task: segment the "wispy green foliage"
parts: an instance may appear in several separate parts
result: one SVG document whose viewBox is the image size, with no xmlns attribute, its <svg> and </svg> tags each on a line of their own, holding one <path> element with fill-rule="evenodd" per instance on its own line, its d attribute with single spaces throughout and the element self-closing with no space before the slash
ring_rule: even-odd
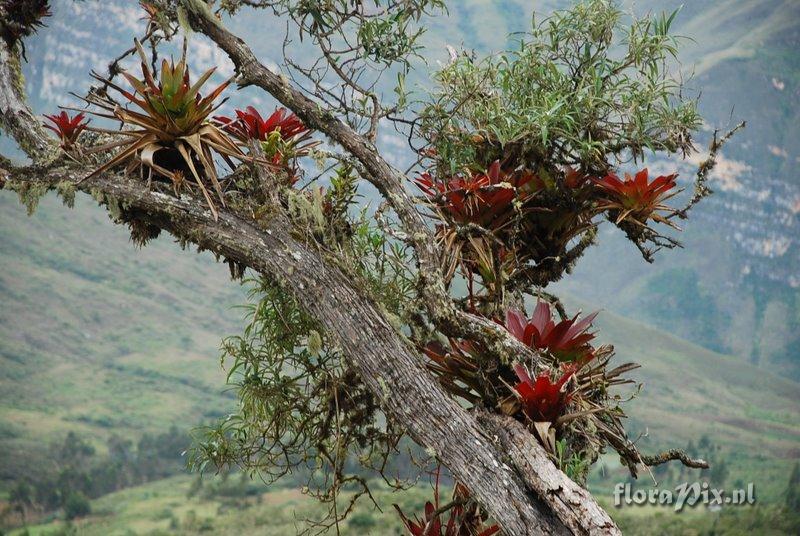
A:
<svg viewBox="0 0 800 536">
<path fill-rule="evenodd" d="M 228 367 L 228 381 L 239 394 L 239 410 L 213 426 L 199 429 L 188 461 L 193 468 L 222 470 L 236 465 L 270 482 L 290 473 L 307 475 L 307 492 L 331 504 L 330 518 L 338 520 L 342 514 L 336 512 L 336 500 L 342 485 L 356 491 L 352 501 L 369 491 L 361 470 L 353 473 L 353 463 L 367 471 L 383 471 L 402 434 L 382 418 L 377 400 L 363 385 L 359 377 L 317 324 L 300 307 L 296 301 L 278 286 L 264 279 L 252 281 L 251 301 L 244 307 L 250 320 L 243 334 L 223 340 L 223 361 Z"/>
<path fill-rule="evenodd" d="M 334 342 L 291 294 L 266 277 L 247 281 L 251 288 L 249 301 L 244 307 L 248 322 L 242 334 L 224 339 L 222 361 L 228 372 L 228 383 L 238 392 L 239 409 L 212 427 L 199 429 L 189 462 L 195 469 L 223 469 L 234 464 L 271 482 L 289 473 L 306 475 L 308 492 L 331 505 L 330 519 L 337 520 L 345 514 L 335 509 L 339 490 L 343 485 L 356 492 L 352 500 L 369 491 L 364 475 L 373 470 L 382 474 L 403 433 L 385 419 L 373 394 L 369 391 Z M 390 318 L 397 318 L 399 330 L 412 293 L 414 281 L 403 246 L 390 239 L 375 224 L 366 209 L 353 210 L 360 199 L 357 189 L 357 177 L 350 166 L 342 165 L 332 175 L 329 188 L 312 187 L 286 192 L 287 209 L 298 236 L 340 265 L 363 290 L 383 306 Z"/>
<path fill-rule="evenodd" d="M 311 188 L 298 192 L 289 192 L 289 211 L 295 223 L 321 248 L 331 255 L 344 270 L 353 275 L 355 280 L 391 314 L 402 317 L 414 294 L 415 276 L 412 271 L 410 256 L 404 243 L 391 237 L 384 226 L 377 226 L 369 206 L 360 204 L 363 198 L 358 192 L 359 177 L 350 165 L 341 165 L 330 178 L 330 188 Z M 379 213 L 379 219 L 383 222 L 383 215 Z"/>
<path fill-rule="evenodd" d="M 436 149 L 450 172 L 476 164 L 487 166 L 502 153 L 508 154 L 510 148 L 534 169 L 542 166 L 569 165 L 600 174 L 626 158 L 643 156 L 644 151 L 686 152 L 692 148 L 691 133 L 701 125 L 695 102 L 682 98 L 680 82 L 669 72 L 677 53 L 679 38 L 670 34 L 670 27 L 676 13 L 626 21 L 621 10 L 608 0 L 591 0 L 542 20 L 534 20 L 531 32 L 519 36 L 516 49 L 482 59 L 464 52 L 436 74 L 438 88 L 422 112 L 421 133 Z"/>
<path fill-rule="evenodd" d="M 424 15 L 430 15 L 445 8 L 445 0 L 374 0 L 363 2 L 353 2 L 349 0 L 327 0 L 321 1 L 299 0 L 264 0 L 253 2 L 244 2 L 240 0 L 224 0 L 221 7 L 230 13 L 235 13 L 244 5 L 267 8 L 291 18 L 299 28 L 300 36 L 309 35 L 326 40 L 341 40 L 353 43 L 354 48 L 343 53 L 357 52 L 359 57 L 369 59 L 379 64 L 389 65 L 399 63 L 407 65 L 410 58 L 419 48 L 418 41 L 425 28 L 413 25 Z"/>
</svg>

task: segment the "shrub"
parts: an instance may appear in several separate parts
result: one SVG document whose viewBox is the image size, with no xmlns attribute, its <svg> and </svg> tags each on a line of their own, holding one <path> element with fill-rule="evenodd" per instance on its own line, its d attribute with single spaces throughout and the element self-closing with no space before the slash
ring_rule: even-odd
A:
<svg viewBox="0 0 800 536">
<path fill-rule="evenodd" d="M 88 498 L 82 492 L 70 492 L 64 503 L 64 515 L 67 520 L 71 520 L 88 515 L 91 511 L 91 506 Z"/>
</svg>

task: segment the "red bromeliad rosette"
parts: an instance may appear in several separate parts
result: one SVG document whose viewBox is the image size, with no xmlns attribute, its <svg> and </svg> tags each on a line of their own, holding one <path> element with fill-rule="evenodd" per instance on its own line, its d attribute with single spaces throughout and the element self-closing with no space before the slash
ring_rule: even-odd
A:
<svg viewBox="0 0 800 536">
<path fill-rule="evenodd" d="M 499 160 L 495 161 L 485 172 L 454 176 L 443 179 L 434 178 L 430 173 L 423 173 L 415 181 L 433 206 L 446 217 L 459 224 L 475 224 L 490 230 L 496 230 L 506 223 L 511 215 L 514 201 L 524 201 L 532 192 L 536 183 L 536 176 L 528 171 L 507 172 L 502 170 Z"/>
<path fill-rule="evenodd" d="M 517 362 L 513 368 L 520 382 L 514 387 L 519 399 L 524 413 L 534 422 L 553 422 L 564 413 L 565 408 L 571 400 L 572 395 L 566 388 L 568 381 L 573 378 L 578 367 L 572 364 L 563 367 L 563 372 L 559 379 L 553 382 L 549 372 L 542 373 L 533 381 L 525 367 Z"/>
<path fill-rule="evenodd" d="M 531 318 L 527 319 L 522 312 L 512 309 L 507 310 L 505 327 L 518 340 L 531 348 L 548 353 L 559 362 L 569 362 L 584 363 L 593 357 L 593 348 L 589 343 L 596 335 L 588 331 L 598 313 L 590 314 L 578 321 L 579 313 L 571 319 L 567 319 L 556 322 L 553 318 L 550 303 L 539 301 Z"/>
<path fill-rule="evenodd" d="M 224 131 L 244 144 L 252 141 L 259 142 L 267 161 L 273 165 L 286 171 L 291 185 L 295 184 L 299 179 L 298 175 L 299 171 L 295 161 L 297 158 L 308 155 L 311 148 L 319 144 L 310 140 L 311 130 L 294 114 L 283 108 L 278 108 L 265 119 L 254 107 L 248 106 L 245 110 L 235 109 L 236 119 L 223 116 L 215 116 L 214 121 Z"/>
<path fill-rule="evenodd" d="M 595 184 L 604 192 L 605 196 L 599 209 L 610 211 L 617 224 L 629 217 L 643 225 L 648 218 L 669 225 L 673 225 L 670 221 L 660 214 L 659 211 L 669 212 L 673 209 L 663 204 L 666 200 L 677 194 L 680 190 L 675 190 L 677 174 L 659 176 L 650 181 L 648 168 L 644 168 L 633 176 L 626 173 L 624 181 L 614 174 L 609 174 L 601 179 L 594 179 Z"/>
<path fill-rule="evenodd" d="M 235 109 L 236 119 L 223 116 L 215 116 L 214 120 L 223 125 L 224 130 L 241 141 L 256 140 L 266 142 L 271 133 L 278 132 L 284 141 L 288 141 L 310 131 L 295 114 L 289 112 L 284 108 L 277 108 L 267 119 L 263 119 L 259 112 L 253 106 L 248 106 L 245 110 Z"/>
<path fill-rule="evenodd" d="M 85 113 L 79 113 L 72 117 L 65 111 L 61 111 L 58 115 L 45 115 L 43 116 L 53 124 L 42 123 L 44 127 L 49 129 L 55 133 L 60 139 L 62 148 L 67 150 L 74 146 L 78 138 L 88 125 L 89 120 L 85 120 Z"/>
</svg>

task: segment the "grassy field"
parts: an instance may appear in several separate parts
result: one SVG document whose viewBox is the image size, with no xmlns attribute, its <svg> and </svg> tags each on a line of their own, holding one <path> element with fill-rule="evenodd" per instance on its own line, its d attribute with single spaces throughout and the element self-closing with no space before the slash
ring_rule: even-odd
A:
<svg viewBox="0 0 800 536">
<path fill-rule="evenodd" d="M 87 536 L 142 534 L 195 534 L 199 532 L 227 535 L 243 534 L 264 535 L 294 534 L 309 526 L 306 520 L 320 520 L 325 512 L 325 507 L 301 493 L 300 489 L 276 488 L 267 490 L 253 484 L 252 489 L 245 497 L 205 496 L 201 493 L 191 498 L 187 498 L 194 479 L 187 476 L 180 476 L 108 495 L 92 503 L 93 514 L 72 524 L 76 531 Z M 421 487 L 398 493 L 394 493 L 378 485 L 375 494 L 376 501 L 382 505 L 383 512 L 377 511 L 370 503 L 362 502 L 340 528 L 342 534 L 402 534 L 402 526 L 392 504 L 397 504 L 408 514 L 414 513 L 431 495 L 430 489 Z M 67 527 L 66 523 L 56 520 L 27 528 L 31 535 L 58 533 Z M 348 496 L 345 492 L 340 499 L 346 504 Z"/>
<path fill-rule="evenodd" d="M 35 215 L 29 219 L 12 194 L 0 194 L 0 338 L 0 479 L 14 478 L 51 441 L 73 429 L 97 440 L 99 447 L 112 432 L 135 438 L 144 432 L 165 430 L 171 423 L 185 429 L 226 413 L 235 401 L 224 389 L 224 374 L 217 359 L 220 337 L 237 331 L 241 314 L 232 308 L 245 300 L 241 287 L 227 279 L 228 267 L 214 263 L 211 256 L 184 253 L 167 238 L 136 252 L 123 228 L 112 225 L 102 211 L 95 209 L 91 200 L 83 196 L 73 211 L 62 208 L 54 197 L 47 197 Z"/>
</svg>

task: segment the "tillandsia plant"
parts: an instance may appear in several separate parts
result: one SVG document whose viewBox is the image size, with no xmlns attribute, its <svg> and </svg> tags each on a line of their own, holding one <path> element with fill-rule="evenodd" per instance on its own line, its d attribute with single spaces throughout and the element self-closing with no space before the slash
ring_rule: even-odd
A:
<svg viewBox="0 0 800 536">
<path fill-rule="evenodd" d="M 501 230 L 513 215 L 514 202 L 521 203 L 531 192 L 535 184 L 534 176 L 525 172 L 508 173 L 503 171 L 499 161 L 495 161 L 483 172 L 471 172 L 465 176 L 458 175 L 441 180 L 434 179 L 430 173 L 424 173 L 415 181 L 434 207 L 441 212 L 442 217 L 447 218 L 458 224 L 473 224 L 489 230 Z"/>
<path fill-rule="evenodd" d="M 231 135 L 244 144 L 254 141 L 260 143 L 260 148 L 267 160 L 287 174 L 289 183 L 294 184 L 299 180 L 298 169 L 296 162 L 299 157 L 307 156 L 310 152 L 319 142 L 310 141 L 311 132 L 295 114 L 288 113 L 285 108 L 278 108 L 265 120 L 254 107 L 249 106 L 244 110 L 235 109 L 236 119 L 223 116 L 215 116 L 214 121 L 227 133 Z"/>
<path fill-rule="evenodd" d="M 52 15 L 49 0 L 30 0 L 23 2 L 16 0 L 0 0 L 0 36 L 11 49 L 24 38 L 31 35 L 44 25 L 43 19 Z M 24 44 L 22 53 L 24 57 Z"/>
<path fill-rule="evenodd" d="M 92 172 L 92 176 L 121 164 L 126 164 L 126 172 L 141 170 L 150 179 L 159 178 L 171 181 L 177 193 L 188 180 L 198 187 L 216 218 L 217 208 L 209 190 L 215 191 L 220 205 L 225 206 L 224 192 L 214 164 L 214 154 L 219 154 L 232 169 L 236 166 L 231 159 L 245 160 L 246 156 L 238 145 L 222 130 L 210 122 L 210 115 L 222 104 L 215 102 L 230 83 L 228 79 L 203 97 L 199 92 L 217 68 L 212 68 L 204 73 L 192 85 L 186 55 L 188 43 L 184 40 L 180 62 L 162 60 L 159 78 L 155 78 L 150 70 L 144 50 L 137 39 L 135 46 L 141 61 L 141 80 L 128 72 L 121 73 L 135 90 L 130 92 L 108 79 L 94 75 L 100 81 L 119 92 L 131 104 L 137 107 L 139 111 L 128 109 L 105 97 L 91 95 L 85 100 L 107 113 L 91 112 L 99 116 L 118 120 L 127 128 L 120 131 L 97 130 L 102 133 L 120 136 L 121 140 L 101 147 L 102 152 L 118 147 L 118 153 Z"/>
<path fill-rule="evenodd" d="M 541 374 L 533 381 L 525 367 L 518 363 L 513 367 L 519 381 L 514 388 L 519 397 L 523 412 L 534 422 L 553 422 L 564 413 L 567 404 L 571 401 L 572 395 L 568 388 L 567 384 L 575 374 L 576 366 L 572 365 L 564 366 L 559 379 L 554 382 L 551 378 L 549 373 L 545 372 Z"/>
<path fill-rule="evenodd" d="M 445 271 L 448 281 L 460 266 L 469 281 L 471 303 L 477 298 L 473 292 L 474 274 L 479 273 L 488 293 L 499 292 L 505 282 L 511 275 L 517 263 L 513 255 L 517 251 L 506 249 L 504 239 L 513 234 L 514 222 L 522 210 L 525 200 L 541 186 L 538 177 L 524 170 L 507 171 L 503 169 L 500 161 L 496 160 L 489 165 L 487 169 L 478 171 L 471 170 L 442 178 L 427 172 L 421 174 L 415 181 L 417 185 L 425 195 L 427 204 L 435 211 L 436 219 L 440 222 L 436 227 L 437 238 L 447 255 Z"/>
<path fill-rule="evenodd" d="M 494 160 L 485 171 L 442 176 L 433 171 L 424 172 L 414 181 L 424 194 L 425 203 L 431 208 L 437 222 L 437 235 L 446 253 L 446 274 L 451 278 L 459 267 L 473 290 L 478 275 L 485 291 L 482 296 L 470 292 L 470 302 L 481 301 L 488 306 L 503 304 L 502 289 L 508 283 L 530 278 L 530 264 L 548 268 L 552 259 L 559 256 L 568 257 L 567 247 L 572 239 L 592 229 L 591 218 L 599 211 L 593 204 L 591 176 L 568 167 L 559 170 L 558 183 L 548 172 L 536 172 L 524 166 L 517 166 L 507 155 L 503 160 Z M 534 282 L 543 284 L 547 282 L 540 276 Z"/>
<path fill-rule="evenodd" d="M 657 177 L 650 181 L 648 169 L 644 168 L 632 177 L 626 172 L 624 180 L 613 174 L 608 174 L 604 178 L 593 180 L 604 192 L 606 197 L 601 200 L 599 209 L 607 211 L 609 219 L 625 231 L 632 240 L 641 240 L 648 231 L 647 222 L 650 220 L 679 229 L 669 218 L 676 215 L 676 210 L 663 203 L 680 192 L 676 187 L 676 174 Z"/>
<path fill-rule="evenodd" d="M 85 130 L 89 122 L 86 118 L 84 113 L 78 113 L 71 117 L 66 111 L 62 111 L 58 114 L 50 115 L 45 114 L 44 117 L 51 123 L 42 125 L 52 131 L 58 136 L 62 148 L 66 151 L 71 151 L 75 146 L 81 133 Z"/>
<path fill-rule="evenodd" d="M 506 313 L 505 326 L 519 341 L 532 348 L 549 355 L 559 362 L 570 362 L 583 363 L 591 359 L 593 350 L 589 342 L 595 337 L 594 333 L 589 333 L 588 330 L 598 313 L 593 313 L 578 321 L 578 313 L 571 319 L 563 319 L 557 322 L 553 319 L 553 312 L 549 303 L 544 301 L 539 301 L 530 319 L 526 319 L 523 313 L 510 307 Z"/>
<path fill-rule="evenodd" d="M 578 315 L 555 320 L 551 304 L 539 300 L 530 320 L 518 309 L 508 308 L 504 320 L 495 319 L 519 341 L 535 350 L 541 359 L 535 366 L 538 371 L 534 380 L 524 359 L 510 364 L 493 360 L 486 348 L 471 341 L 452 339 L 445 345 L 438 341 L 429 342 L 423 349 L 429 360 L 428 367 L 447 391 L 477 408 L 488 408 L 513 417 L 527 424 L 548 452 L 556 459 L 559 446 L 581 471 L 569 475 L 582 483 L 591 464 L 607 444 L 626 443 L 619 397 L 609 395 L 611 387 L 633 383 L 621 376 L 639 365 L 628 363 L 612 369 L 606 368 L 613 355 L 613 347 L 606 345 L 596 347 L 591 344 L 596 334 L 589 331 L 597 312 L 580 319 Z"/>
</svg>

